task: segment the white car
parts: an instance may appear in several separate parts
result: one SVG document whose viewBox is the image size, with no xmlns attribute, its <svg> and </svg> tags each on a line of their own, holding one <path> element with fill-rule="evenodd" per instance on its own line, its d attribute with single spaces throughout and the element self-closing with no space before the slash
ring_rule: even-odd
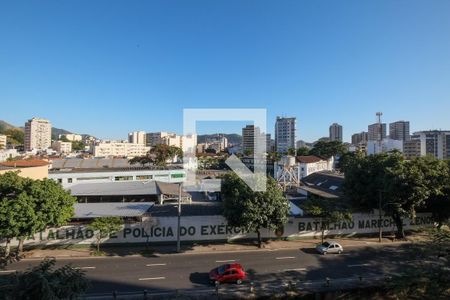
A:
<svg viewBox="0 0 450 300">
<path fill-rule="evenodd" d="M 318 245 L 316 248 L 317 251 L 322 254 L 325 255 L 328 253 L 335 253 L 340 254 L 343 252 L 343 248 L 339 243 L 332 241 L 327 241 L 322 244 Z"/>
</svg>

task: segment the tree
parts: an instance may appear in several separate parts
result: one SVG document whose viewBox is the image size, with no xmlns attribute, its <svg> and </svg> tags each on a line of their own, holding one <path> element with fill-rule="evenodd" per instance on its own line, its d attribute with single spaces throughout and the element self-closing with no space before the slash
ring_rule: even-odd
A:
<svg viewBox="0 0 450 300">
<path fill-rule="evenodd" d="M 59 139 L 60 141 L 65 142 L 70 142 L 65 135 L 62 135 Z"/>
<path fill-rule="evenodd" d="M 275 230 L 281 227 L 287 222 L 287 218 L 289 211 L 289 202 L 284 196 L 282 192 L 278 187 L 274 179 L 263 176 L 257 180 L 267 180 L 266 191 L 254 192 L 234 173 L 228 173 L 223 177 L 222 192 L 224 211 L 224 215 L 229 225 L 242 228 L 248 232 L 257 232 L 258 248 L 262 246 L 261 233 L 261 229 L 264 228 L 271 230 Z"/>
<path fill-rule="evenodd" d="M 371 211 L 381 208 L 386 214 L 391 216 L 395 223 L 397 228 L 397 238 L 404 238 L 405 234 L 403 228 L 403 219 L 407 217 L 414 218 L 416 209 L 424 205 L 426 199 L 433 195 L 441 195 L 443 187 L 442 181 L 447 171 L 445 164 L 435 158 L 427 157 L 422 157 L 407 161 L 405 161 L 402 154 L 398 152 L 394 152 L 368 156 L 366 157 L 358 156 L 346 166 L 344 185 L 344 191 L 346 195 L 350 200 L 355 210 Z"/>
<path fill-rule="evenodd" d="M 306 147 L 301 147 L 297 149 L 296 154 L 298 156 L 305 156 L 309 155 L 310 151 L 310 149 Z"/>
<path fill-rule="evenodd" d="M 275 162 L 279 161 L 281 158 L 281 154 L 277 152 L 271 152 L 269 153 L 268 154 L 268 159 L 269 159 Z"/>
<path fill-rule="evenodd" d="M 10 144 L 14 146 L 21 145 L 25 144 L 24 143 L 24 132 L 21 130 L 16 128 L 12 128 L 4 131 L 4 135 L 8 136 L 7 137 L 7 144 Z"/>
<path fill-rule="evenodd" d="M 85 149 L 85 144 L 81 141 L 72 141 L 72 150 L 75 151 L 84 151 Z"/>
<path fill-rule="evenodd" d="M 36 180 L 20 177 L 17 172 L 8 172 L 0 176 L 0 239 L 6 239 L 6 247 L 5 256 L 9 256 L 9 252 L 11 239 L 16 238 L 19 240 L 18 255 L 22 250 L 25 238 L 32 236 L 38 232 L 42 231 L 51 226 L 61 226 L 71 218 L 73 214 L 73 206 L 77 199 L 72 197 L 69 192 L 65 191 L 60 184 L 50 179 Z"/>
<path fill-rule="evenodd" d="M 287 152 L 287 154 L 291 156 L 295 156 L 296 155 L 296 151 L 295 148 L 289 148 Z"/>
<path fill-rule="evenodd" d="M 78 269 L 74 269 L 71 265 L 66 265 L 54 270 L 55 263 L 55 259 L 46 259 L 38 265 L 24 272 L 18 272 L 2 277 L 0 281 L 0 290 L 2 291 L 0 299 L 75 299 L 82 295 L 88 288 L 89 284 L 84 271 Z"/>
<path fill-rule="evenodd" d="M 100 252 L 100 245 L 103 240 L 107 238 L 112 234 L 116 233 L 122 228 L 123 222 L 121 218 L 117 217 L 100 217 L 102 218 L 97 218 L 87 227 L 95 232 L 96 244 L 97 252 Z"/>
<path fill-rule="evenodd" d="M 447 161 L 447 169 L 446 174 L 441 178 L 442 180 L 440 183 L 442 188 L 440 193 L 433 193 L 426 201 L 427 212 L 428 211 L 432 212 L 434 219 L 438 224 L 439 229 L 449 220 L 450 216 L 450 161 Z"/>
<path fill-rule="evenodd" d="M 157 166 L 166 166 L 167 164 L 167 160 L 172 159 L 177 156 L 182 158 L 183 154 L 181 148 L 164 144 L 158 144 L 151 148 L 150 153 L 150 155 Z"/>
<path fill-rule="evenodd" d="M 334 199 L 327 199 L 314 196 L 309 196 L 307 200 L 302 206 L 308 214 L 321 219 L 321 241 L 323 244 L 324 240 L 325 230 L 329 228 L 330 224 L 333 223 L 345 221 L 351 221 L 352 215 L 349 209 L 345 204 L 345 202 L 341 201 L 338 202 Z"/>
<path fill-rule="evenodd" d="M 313 155 L 321 157 L 328 159 L 334 156 L 336 156 L 344 154 L 347 150 L 346 146 L 341 142 L 337 141 L 318 141 L 314 146 L 309 152 L 309 155 Z"/>
<path fill-rule="evenodd" d="M 140 156 L 134 157 L 128 161 L 132 165 L 139 163 L 142 167 L 146 165 L 147 164 L 152 163 L 154 162 L 152 158 L 148 155 L 144 155 L 146 156 Z"/>
</svg>

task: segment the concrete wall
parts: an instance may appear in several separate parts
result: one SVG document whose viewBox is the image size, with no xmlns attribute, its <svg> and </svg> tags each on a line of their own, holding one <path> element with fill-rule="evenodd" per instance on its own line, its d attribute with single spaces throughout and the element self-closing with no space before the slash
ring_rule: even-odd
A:
<svg viewBox="0 0 450 300">
<path fill-rule="evenodd" d="M 23 177 L 27 177 L 33 179 L 43 179 L 48 177 L 48 166 L 46 165 L 44 166 L 33 167 L 21 168 L 10 169 L 4 170 L 0 170 L 0 174 L 4 174 L 4 173 L 12 171 L 14 172 L 19 171 L 19 176 Z"/>
<path fill-rule="evenodd" d="M 193 216 L 181 218 L 181 241 L 198 241 L 233 240 L 257 237 L 254 233 L 248 233 L 239 228 L 228 226 L 225 219 L 221 216 Z M 177 238 L 177 217 L 160 217 L 158 218 L 150 218 L 142 223 L 128 224 L 119 232 L 108 239 L 105 243 L 145 243 L 148 238 L 149 243 L 158 242 L 175 242 Z M 26 241 L 27 245 L 68 244 L 89 244 L 94 243 L 93 233 L 84 226 L 66 226 L 56 229 L 52 229 L 38 234 Z M 320 237 L 321 233 L 320 228 L 321 224 L 320 219 L 308 218 L 291 218 L 281 231 L 275 232 L 263 230 L 261 235 L 265 238 L 274 238 L 278 237 L 291 238 L 303 238 Z M 325 233 L 331 235 L 349 235 L 378 232 L 378 216 L 373 214 L 354 214 L 352 222 L 333 223 Z M 431 214 L 418 214 L 416 221 L 404 220 L 405 229 L 411 229 L 424 226 L 432 226 Z M 395 230 L 394 222 L 389 218 L 382 218 L 383 231 L 390 231 Z"/>
</svg>

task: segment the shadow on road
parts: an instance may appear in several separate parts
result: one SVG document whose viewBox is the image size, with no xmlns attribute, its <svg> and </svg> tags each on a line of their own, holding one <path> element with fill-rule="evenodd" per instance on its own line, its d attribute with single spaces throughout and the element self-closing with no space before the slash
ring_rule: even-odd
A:
<svg viewBox="0 0 450 300">
<path fill-rule="evenodd" d="M 190 282 L 198 285 L 209 286 L 210 286 L 209 278 L 209 274 L 205 272 L 193 272 L 195 273 L 191 273 L 189 277 Z"/>
</svg>

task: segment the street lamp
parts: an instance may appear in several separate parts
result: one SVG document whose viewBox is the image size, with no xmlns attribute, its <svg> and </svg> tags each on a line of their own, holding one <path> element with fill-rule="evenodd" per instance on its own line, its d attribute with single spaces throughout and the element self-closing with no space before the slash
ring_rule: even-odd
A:
<svg viewBox="0 0 450 300">
<path fill-rule="evenodd" d="M 181 247 L 180 234 L 180 230 L 181 212 L 181 206 L 182 188 L 182 182 L 180 182 L 179 187 L 178 207 L 177 220 L 177 251 L 179 254 Z"/>
</svg>

